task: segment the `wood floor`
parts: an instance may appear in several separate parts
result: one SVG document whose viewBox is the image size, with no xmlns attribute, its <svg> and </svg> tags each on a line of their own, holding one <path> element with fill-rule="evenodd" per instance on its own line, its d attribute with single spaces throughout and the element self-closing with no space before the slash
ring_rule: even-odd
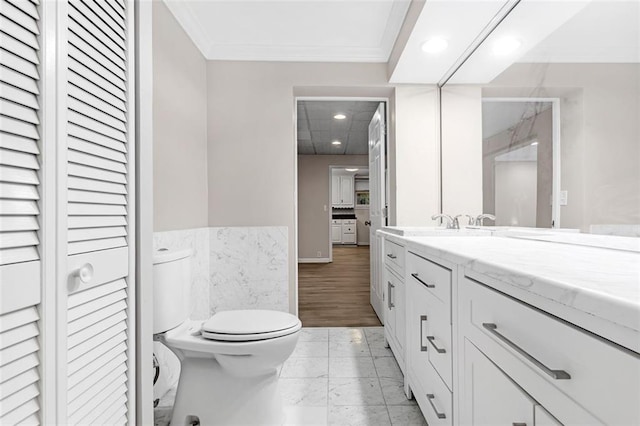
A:
<svg viewBox="0 0 640 426">
<path fill-rule="evenodd" d="M 369 246 L 347 247 L 333 246 L 333 262 L 326 264 L 298 264 L 299 280 L 299 316 L 304 327 L 347 327 L 380 326 L 381 324 L 370 303 L 370 285 Z"/>
</svg>

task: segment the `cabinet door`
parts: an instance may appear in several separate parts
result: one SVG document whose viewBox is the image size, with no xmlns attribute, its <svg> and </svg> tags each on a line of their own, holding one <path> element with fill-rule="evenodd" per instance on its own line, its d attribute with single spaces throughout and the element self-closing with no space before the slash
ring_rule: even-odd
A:
<svg viewBox="0 0 640 426">
<path fill-rule="evenodd" d="M 354 207 L 354 188 L 353 186 L 354 180 L 353 176 L 340 176 L 340 189 L 341 205 L 347 207 Z"/>
<path fill-rule="evenodd" d="M 461 414 L 461 424 L 472 425 L 509 425 L 530 426 L 534 425 L 534 412 L 535 402 L 514 382 L 507 376 L 468 340 L 464 339 L 464 393 L 463 397 L 464 401 Z"/>
<path fill-rule="evenodd" d="M 395 332 L 398 345 L 402 350 L 404 355 L 404 349 L 406 345 L 405 338 L 406 340 L 406 324 L 405 317 L 406 313 L 405 300 L 405 283 L 397 279 L 394 290 L 392 293 L 393 300 L 395 307 L 395 324 L 396 332 Z"/>
<path fill-rule="evenodd" d="M 396 287 L 396 282 L 397 280 L 389 270 L 388 268 L 384 268 L 384 285 L 383 289 L 384 295 L 383 297 L 384 301 L 384 328 L 389 330 L 391 336 L 395 336 L 396 322 L 394 299 L 394 291 Z"/>
<path fill-rule="evenodd" d="M 134 53 L 133 2 L 129 0 L 103 2 L 71 0 L 67 3 L 59 2 L 66 8 L 67 28 L 61 28 L 67 40 L 63 62 L 66 66 L 66 101 L 65 122 L 61 124 L 65 138 L 60 142 L 67 165 L 60 171 L 60 199 L 66 200 L 66 217 L 59 218 L 68 227 L 66 242 L 66 263 L 68 276 L 64 286 L 69 296 L 60 298 L 65 303 L 66 333 L 58 339 L 65 348 L 60 384 L 66 386 L 58 397 L 65 402 L 65 410 L 59 413 L 59 424 L 125 424 L 135 417 L 134 379 L 135 281 L 133 264 L 135 233 L 135 179 L 133 174 L 135 161 Z"/>
<path fill-rule="evenodd" d="M 556 419 L 546 410 L 540 405 L 536 405 L 534 412 L 535 422 L 535 426 L 562 426 L 562 424 Z"/>
<path fill-rule="evenodd" d="M 332 225 L 332 243 L 340 243 L 342 242 L 341 237 L 342 239 L 342 229 L 341 225 Z"/>
<path fill-rule="evenodd" d="M 340 206 L 341 204 L 341 197 L 340 180 L 340 176 L 338 176 L 334 175 L 333 177 L 332 175 L 331 192 L 331 196 L 332 196 L 331 200 L 332 206 Z"/>
</svg>

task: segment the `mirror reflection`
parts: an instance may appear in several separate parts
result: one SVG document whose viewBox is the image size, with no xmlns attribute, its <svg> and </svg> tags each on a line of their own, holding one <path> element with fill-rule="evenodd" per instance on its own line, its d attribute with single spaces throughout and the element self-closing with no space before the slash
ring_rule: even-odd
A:
<svg viewBox="0 0 640 426">
<path fill-rule="evenodd" d="M 465 121 L 472 136 L 465 139 L 468 150 L 483 165 L 465 172 L 478 174 L 474 179 L 482 182 L 482 205 L 476 209 L 495 214 L 497 225 L 575 228 L 586 232 L 636 235 L 640 221 L 640 19 L 640 4 L 636 1 L 522 1 L 517 5 L 449 80 L 443 89 L 443 121 Z M 464 109 L 449 99 L 454 91 L 473 86 L 481 90 L 467 92 L 467 99 L 481 103 L 481 123 L 470 114 L 478 114 L 478 109 Z M 442 135 L 443 147 L 456 135 L 444 126 Z M 443 187 L 445 199 L 454 195 L 445 193 L 451 186 L 443 172 Z M 464 197 L 469 195 L 458 186 L 455 196 Z"/>
</svg>

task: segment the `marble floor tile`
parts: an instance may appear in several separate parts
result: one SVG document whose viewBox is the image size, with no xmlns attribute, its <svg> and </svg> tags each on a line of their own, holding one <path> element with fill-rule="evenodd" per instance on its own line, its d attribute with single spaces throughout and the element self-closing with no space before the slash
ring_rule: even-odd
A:
<svg viewBox="0 0 640 426">
<path fill-rule="evenodd" d="M 394 357 L 375 357 L 374 362 L 378 377 L 383 378 L 394 378 L 403 379 L 402 373 Z"/>
<path fill-rule="evenodd" d="M 415 399 L 408 400 L 404 391 L 404 380 L 395 378 L 386 378 L 382 377 L 379 379 L 386 405 L 415 405 L 416 403 Z"/>
<path fill-rule="evenodd" d="M 325 341 L 309 341 L 303 342 L 299 341 L 297 344 L 295 349 L 290 358 L 311 357 L 326 357 L 329 355 L 328 350 L 329 342 Z"/>
<path fill-rule="evenodd" d="M 384 400 L 378 379 L 374 378 L 329 378 L 329 405 L 357 406 L 362 405 L 384 405 Z"/>
<path fill-rule="evenodd" d="M 328 410 L 326 406 L 320 406 L 316 407 L 308 406 L 284 406 L 285 419 L 284 426 L 324 426 L 328 425 Z"/>
<path fill-rule="evenodd" d="M 326 378 L 329 374 L 329 357 L 312 357 L 306 358 L 302 357 L 300 358 L 291 358 L 284 363 L 280 376 L 282 378 Z"/>
<path fill-rule="evenodd" d="M 328 415 L 329 419 L 329 425 L 334 426 L 390 426 L 391 424 L 387 410 L 385 406 L 330 406 Z"/>
<path fill-rule="evenodd" d="M 328 402 L 327 389 L 328 383 L 328 379 L 324 378 L 281 378 L 279 381 L 279 387 L 283 401 L 285 406 L 327 406 Z"/>
<path fill-rule="evenodd" d="M 298 342 L 321 341 L 329 341 L 329 328 L 301 328 L 299 335 Z"/>
<path fill-rule="evenodd" d="M 346 341 L 329 341 L 329 357 L 370 357 L 371 355 L 368 345 L 365 341 L 358 342 Z"/>
<path fill-rule="evenodd" d="M 375 378 L 377 376 L 372 357 L 333 357 L 329 359 L 329 377 L 351 378 L 362 377 Z"/>
<path fill-rule="evenodd" d="M 352 342 L 357 343 L 366 342 L 366 339 L 364 331 L 362 328 L 331 328 L 329 331 L 329 342 Z"/>
<path fill-rule="evenodd" d="M 418 406 L 414 405 L 412 406 L 387 406 L 392 425 L 397 426 L 428 426 Z"/>
<path fill-rule="evenodd" d="M 384 328 L 382 327 L 366 327 L 362 329 L 364 330 L 365 336 L 368 342 L 377 341 L 383 341 L 384 339 Z"/>
</svg>

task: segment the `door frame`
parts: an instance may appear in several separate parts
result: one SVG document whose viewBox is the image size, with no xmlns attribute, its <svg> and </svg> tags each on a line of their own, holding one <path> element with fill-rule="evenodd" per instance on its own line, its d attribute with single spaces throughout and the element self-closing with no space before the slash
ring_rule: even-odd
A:
<svg viewBox="0 0 640 426">
<path fill-rule="evenodd" d="M 556 97 L 510 97 L 482 97 L 480 102 L 518 102 L 541 103 L 539 102 L 551 103 L 552 113 L 552 151 L 553 155 L 552 164 L 552 229 L 561 228 L 561 207 L 560 203 L 561 195 L 561 149 L 560 106 L 560 98 Z"/>
<path fill-rule="evenodd" d="M 299 230 L 298 217 L 299 213 L 298 198 L 298 170 L 297 123 L 297 106 L 299 101 L 372 101 L 385 103 L 385 142 L 384 146 L 386 156 L 389 152 L 389 132 L 388 132 L 390 120 L 390 96 L 293 96 L 293 138 L 294 160 L 294 247 L 296 264 L 294 269 L 295 271 L 295 313 L 299 315 L 299 306 L 298 275 L 299 255 L 298 251 L 299 241 Z M 388 205 L 389 201 L 388 193 L 389 189 L 389 177 L 390 173 L 388 167 L 390 164 L 387 158 L 385 166 L 386 171 L 385 180 L 385 202 L 387 206 L 387 213 L 389 209 Z M 329 226 L 330 258 L 332 262 L 331 226 Z M 380 88 L 371 87 L 372 91 Z M 333 89 L 327 88 L 327 92 Z M 329 181 L 331 180 L 331 176 L 329 176 Z M 363 88 L 356 88 L 360 90 Z"/>
</svg>

